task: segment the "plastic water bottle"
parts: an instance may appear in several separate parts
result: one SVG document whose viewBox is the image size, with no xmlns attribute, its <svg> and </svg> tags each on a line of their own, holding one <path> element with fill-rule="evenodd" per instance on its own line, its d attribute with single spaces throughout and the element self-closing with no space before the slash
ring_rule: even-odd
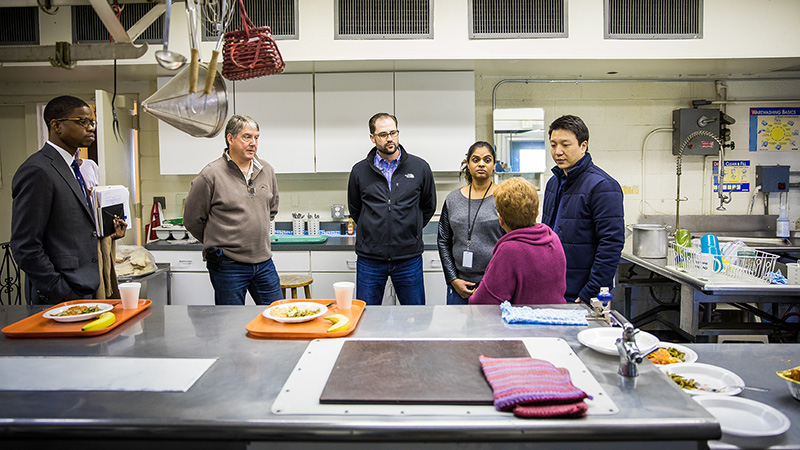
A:
<svg viewBox="0 0 800 450">
<path fill-rule="evenodd" d="M 597 298 L 602 304 L 604 309 L 610 303 L 612 299 L 612 295 L 609 291 L 609 287 L 601 287 L 599 292 L 597 296 Z"/>
</svg>

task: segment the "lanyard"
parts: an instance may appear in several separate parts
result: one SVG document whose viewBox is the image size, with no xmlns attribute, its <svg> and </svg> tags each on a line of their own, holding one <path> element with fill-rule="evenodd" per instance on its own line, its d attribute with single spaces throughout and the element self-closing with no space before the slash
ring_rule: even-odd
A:
<svg viewBox="0 0 800 450">
<path fill-rule="evenodd" d="M 476 211 L 476 213 L 470 224 L 471 210 L 471 197 L 472 183 L 469 187 L 468 208 L 468 236 L 466 249 L 469 251 L 471 241 L 471 237 L 479 212 L 488 193 L 493 184 L 491 181 L 490 184 L 487 188 Z"/>
</svg>

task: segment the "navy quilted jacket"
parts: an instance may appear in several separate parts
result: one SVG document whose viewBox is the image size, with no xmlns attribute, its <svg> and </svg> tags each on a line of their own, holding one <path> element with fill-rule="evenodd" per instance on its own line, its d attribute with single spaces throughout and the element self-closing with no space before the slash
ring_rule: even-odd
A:
<svg viewBox="0 0 800 450">
<path fill-rule="evenodd" d="M 566 299 L 574 299 L 578 297 L 587 302 L 599 292 L 600 287 L 612 287 L 624 242 L 624 225 L 623 198 L 620 186 L 611 176 L 594 164 L 588 151 L 565 175 L 557 166 L 552 169 L 555 176 L 549 179 L 546 187 L 542 212 L 542 222 L 554 229 L 560 238 L 567 259 L 567 287 L 565 295 Z M 556 211 L 560 211 L 556 227 Z"/>
</svg>

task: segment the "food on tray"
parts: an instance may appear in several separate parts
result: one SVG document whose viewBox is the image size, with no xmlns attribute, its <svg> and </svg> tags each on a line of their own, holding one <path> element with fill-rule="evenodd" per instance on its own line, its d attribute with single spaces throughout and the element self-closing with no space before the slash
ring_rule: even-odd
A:
<svg viewBox="0 0 800 450">
<path fill-rule="evenodd" d="M 325 319 L 331 321 L 334 325 L 330 327 L 327 331 L 330 332 L 347 331 L 350 327 L 350 321 L 348 317 L 339 313 L 334 315 L 325 317 Z"/>
<path fill-rule="evenodd" d="M 676 374 L 671 374 L 671 373 L 667 375 L 669 375 L 675 383 L 676 382 L 681 388 L 688 389 L 698 389 L 698 383 L 694 379 L 686 378 L 680 375 Z"/>
<path fill-rule="evenodd" d="M 791 380 L 796 382 L 800 382 L 800 368 L 794 368 L 777 373 L 781 376 L 785 378 L 791 379 Z"/>
<path fill-rule="evenodd" d="M 668 347 L 666 348 L 660 348 L 648 355 L 647 358 L 655 364 L 659 364 L 661 365 L 685 362 L 685 353 L 678 350 L 672 347 Z"/>
<path fill-rule="evenodd" d="M 304 317 L 313 315 L 318 313 L 320 310 L 319 308 L 307 307 L 290 306 L 288 307 L 280 308 L 276 308 L 271 311 L 271 315 L 276 316 L 274 317 L 289 318 Z"/>
<path fill-rule="evenodd" d="M 62 311 L 58 313 L 50 314 L 53 316 L 64 317 L 68 316 L 72 316 L 91 313 L 97 312 L 101 310 L 100 306 L 94 305 L 90 306 L 80 305 L 76 305 Z"/>
<path fill-rule="evenodd" d="M 83 327 L 82 326 L 82 331 L 92 331 L 101 329 L 106 328 L 110 326 L 115 323 L 116 318 L 114 313 L 110 312 L 105 312 L 99 316 L 96 320 L 90 322 Z"/>
</svg>

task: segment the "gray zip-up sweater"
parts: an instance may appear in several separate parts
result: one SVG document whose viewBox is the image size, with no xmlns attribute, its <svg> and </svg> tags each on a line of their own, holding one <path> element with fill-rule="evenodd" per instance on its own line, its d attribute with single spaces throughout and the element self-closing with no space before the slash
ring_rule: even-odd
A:
<svg viewBox="0 0 800 450">
<path fill-rule="evenodd" d="M 204 249 L 213 246 L 223 249 L 223 255 L 239 262 L 252 264 L 264 262 L 272 257 L 269 239 L 270 222 L 278 212 L 279 200 L 277 182 L 273 167 L 266 162 L 257 158 L 253 158 L 253 171 L 251 180 L 246 180 L 244 175 L 226 151 L 220 158 L 208 164 L 192 182 L 190 190 L 185 202 L 184 225 L 193 236 L 202 242 Z"/>
</svg>

